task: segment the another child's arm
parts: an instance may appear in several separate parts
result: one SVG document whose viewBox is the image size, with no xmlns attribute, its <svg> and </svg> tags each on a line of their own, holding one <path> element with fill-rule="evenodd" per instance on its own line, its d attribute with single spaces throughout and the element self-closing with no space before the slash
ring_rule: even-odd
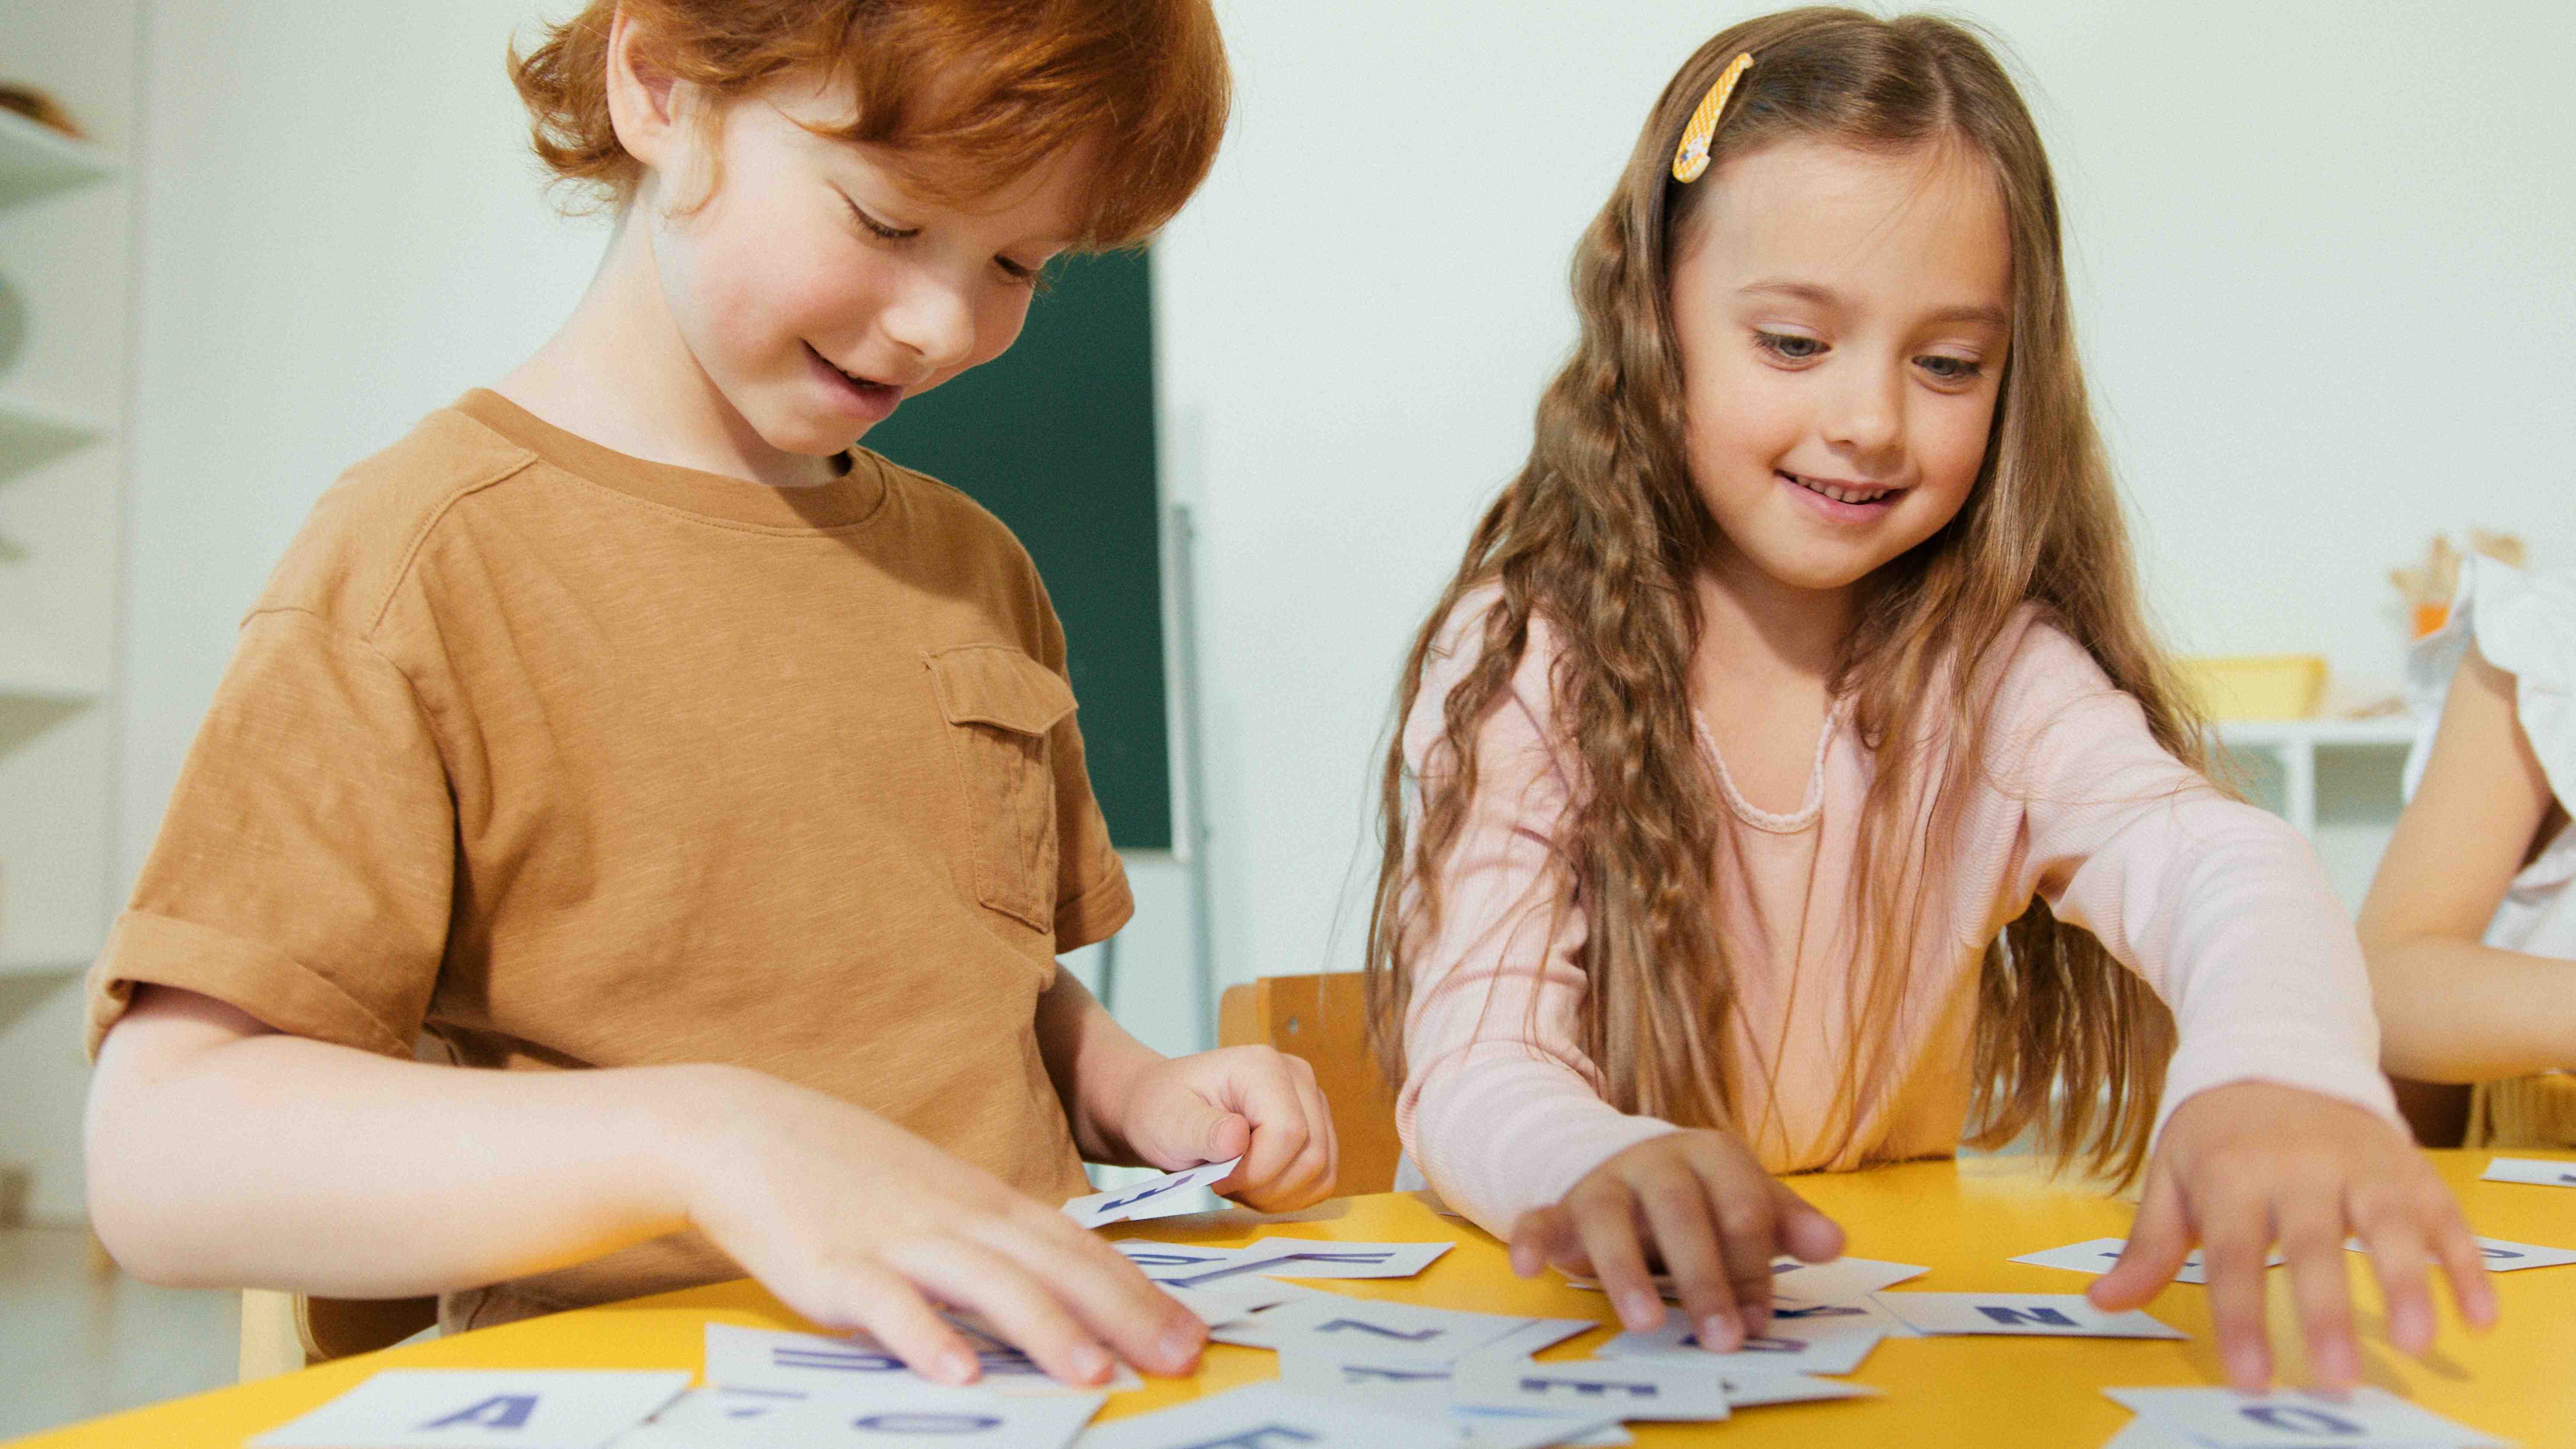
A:
<svg viewBox="0 0 2576 1449">
<path fill-rule="evenodd" d="M 2455 673 L 2421 784 L 2397 824 L 2358 923 L 2382 1019 L 2382 1062 L 2397 1075 L 2432 1082 L 2469 1082 L 2576 1066 L 2576 964 L 2482 945 L 2483 933 L 2556 803 L 2550 783 L 2516 715 L 2516 679 L 2470 648 Z"/>
<path fill-rule="evenodd" d="M 2161 1127 L 2127 1252 L 2090 1295 L 2103 1308 L 2137 1307 L 2164 1289 L 2195 1239 L 2207 1248 L 2209 1300 L 2229 1378 L 2250 1389 L 2270 1380 L 2264 1263 L 2275 1241 L 2286 1255 L 2313 1378 L 2326 1387 L 2349 1387 L 2361 1369 L 2346 1284 L 2345 1239 L 2360 1236 L 2385 1295 L 2391 1341 L 2413 1353 L 2430 1347 L 2435 1324 L 2427 1269 L 2439 1263 L 2466 1318 L 2482 1326 L 2494 1316 L 2481 1258 L 2449 1193 L 2400 1128 L 2377 1062 L 2377 1033 L 2358 944 L 2311 848 L 2280 818 L 2223 797 L 2157 745 L 2135 700 L 2113 688 L 2083 648 L 2055 630 L 2033 629 L 1997 693 L 1992 765 L 2021 812 L 2008 900 L 2036 889 L 2062 921 L 2085 928 L 2172 1007 L 2179 1043 L 2167 1072 Z"/>
<path fill-rule="evenodd" d="M 1062 971 L 1040 1001 L 1037 1024 L 1042 1052 L 1084 1159 L 1174 1169 L 1241 1156 L 1243 1164 L 1213 1189 L 1264 1212 L 1293 1211 L 1331 1195 L 1339 1157 L 1329 1109 L 1307 1062 L 1265 1046 L 1240 1046 L 1166 1059 L 1124 1030 L 1072 973 Z"/>
<path fill-rule="evenodd" d="M 962 1383 L 978 1372 L 973 1351 L 929 1309 L 924 1293 L 983 1313 L 1060 1379 L 1098 1383 L 1111 1369 L 1104 1345 L 1149 1370 L 1183 1373 L 1195 1360 L 1204 1330 L 1114 1251 L 1055 1210 L 863 1109 L 752 1071 L 708 1066 L 519 1073 L 421 1065 L 273 1031 L 238 1010 L 189 991 L 146 987 L 104 1040 L 90 1100 L 87 1134 L 91 1216 L 104 1243 L 138 1277 L 185 1286 L 257 1283 L 335 1296 L 401 1296 L 467 1288 L 557 1267 L 685 1227 L 696 1227 L 796 1310 L 824 1326 L 867 1329 L 930 1377 Z"/>
</svg>

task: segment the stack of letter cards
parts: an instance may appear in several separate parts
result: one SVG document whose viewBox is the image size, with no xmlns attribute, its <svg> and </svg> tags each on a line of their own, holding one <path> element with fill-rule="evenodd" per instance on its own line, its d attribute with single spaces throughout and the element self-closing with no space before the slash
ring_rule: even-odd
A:
<svg viewBox="0 0 2576 1449">
<path fill-rule="evenodd" d="M 1094 1426 L 1108 1395 L 1144 1386 L 1126 1366 L 1102 1387 L 1065 1386 L 973 1314 L 945 1315 L 976 1351 L 982 1373 L 965 1388 L 929 1382 L 868 1334 L 820 1335 L 710 1322 L 703 1327 L 703 1388 L 680 1371 L 386 1369 L 315 1411 L 247 1442 L 251 1449 L 677 1449 L 687 1446 L 873 1446 L 877 1449 L 1351 1449 L 1414 1445 L 1498 1449 L 1630 1444 L 1629 1423 L 1717 1422 L 1749 1409 L 1869 1396 L 1878 1390 L 1845 1381 L 1884 1338 L 2001 1335 L 2182 1340 L 2186 1335 L 2142 1311 L 2104 1313 L 2079 1294 L 1890 1291 L 1928 1269 L 1861 1258 L 1774 1262 L 1774 1315 L 1763 1333 L 1726 1352 L 1706 1350 L 1678 1312 L 1656 1330 L 1609 1336 L 1589 1359 L 1536 1358 L 1610 1316 L 1556 1318 L 1459 1310 L 1331 1291 L 1320 1280 L 1407 1280 L 1437 1263 L 1454 1244 L 1263 1237 L 1238 1248 L 1126 1239 L 1112 1246 L 1206 1323 L 1215 1342 L 1276 1352 L 1278 1378 Z M 2339 1399 L 2288 1391 L 2253 1397 L 2218 1388 L 2106 1389 L 2138 1417 L 2109 1442 L 2117 1449 L 2269 1449 L 2306 1444 L 2389 1449 L 2470 1449 L 2499 1442 L 2372 1388 Z M 1088 1227 L 1152 1215 L 1234 1170 L 1227 1161 L 1068 1202 L 1066 1211 Z M 2105 1237 L 2012 1260 L 2097 1274 L 2116 1263 L 2124 1242 Z M 2576 1264 L 2576 1251 L 2480 1238 L 2493 1269 Z M 2576 1165 L 2497 1158 L 2488 1177 L 2554 1183 Z M 2203 1281 L 2195 1253 L 2176 1281 Z"/>
</svg>

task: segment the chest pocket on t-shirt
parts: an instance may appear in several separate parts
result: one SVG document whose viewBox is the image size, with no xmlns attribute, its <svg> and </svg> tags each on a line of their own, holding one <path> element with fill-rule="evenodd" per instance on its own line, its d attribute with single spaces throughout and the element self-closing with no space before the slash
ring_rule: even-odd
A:
<svg viewBox="0 0 2576 1449">
<path fill-rule="evenodd" d="M 1055 785 L 1047 733 L 1077 708 L 1069 685 L 1026 653 L 1006 645 L 969 645 L 925 655 L 933 686 L 961 768 L 978 901 L 1043 931 L 1052 931 L 1059 856 Z"/>
</svg>

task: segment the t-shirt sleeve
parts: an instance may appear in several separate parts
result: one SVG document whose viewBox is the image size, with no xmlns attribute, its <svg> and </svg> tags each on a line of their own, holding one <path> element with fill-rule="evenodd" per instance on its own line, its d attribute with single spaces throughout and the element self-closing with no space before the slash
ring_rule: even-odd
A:
<svg viewBox="0 0 2576 1449">
<path fill-rule="evenodd" d="M 2060 921 L 2087 929 L 2122 964 L 2147 982 L 2175 1013 L 2178 1037 L 2156 1126 L 2198 1091 L 2238 1081 L 2265 1080 L 2334 1096 L 2396 1122 L 2392 1092 L 2378 1069 L 2378 1035 L 2362 953 L 2352 927 L 2310 846 L 2288 823 L 2251 805 L 2229 799 L 2158 744 L 2136 699 L 2116 688 L 2083 647 L 2056 629 L 2035 626 L 2001 682 L 1992 760 L 2010 792 L 2023 802 L 2012 900 L 2042 896 Z"/>
<path fill-rule="evenodd" d="M 192 749 L 135 892 L 88 977 L 88 1045 L 93 1053 L 141 983 L 183 988 L 223 1001 L 281 1031 L 392 1056 L 409 1056 L 446 952 L 456 849 L 453 798 L 431 726 L 405 674 L 373 647 L 307 612 L 280 610 L 253 614 Z"/>
</svg>

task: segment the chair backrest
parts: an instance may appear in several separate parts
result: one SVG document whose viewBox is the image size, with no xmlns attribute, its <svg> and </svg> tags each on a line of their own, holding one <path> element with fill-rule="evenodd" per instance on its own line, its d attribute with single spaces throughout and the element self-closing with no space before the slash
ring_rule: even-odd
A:
<svg viewBox="0 0 2576 1449">
<path fill-rule="evenodd" d="M 1219 1037 L 1222 1045 L 1263 1044 L 1310 1063 L 1333 1118 L 1341 1155 L 1337 1195 L 1391 1191 L 1401 1149 L 1393 1119 L 1393 1097 L 1369 1048 L 1361 973 L 1351 972 L 1301 976 L 1267 977 L 1228 988 L 1221 996 Z"/>
<path fill-rule="evenodd" d="M 317 1363 L 392 1346 L 437 1323 L 438 1300 L 430 1297 L 382 1300 L 354 1300 L 312 1297 L 264 1290 L 243 1291 L 238 1374 L 243 1383 L 301 1369 Z"/>
</svg>

